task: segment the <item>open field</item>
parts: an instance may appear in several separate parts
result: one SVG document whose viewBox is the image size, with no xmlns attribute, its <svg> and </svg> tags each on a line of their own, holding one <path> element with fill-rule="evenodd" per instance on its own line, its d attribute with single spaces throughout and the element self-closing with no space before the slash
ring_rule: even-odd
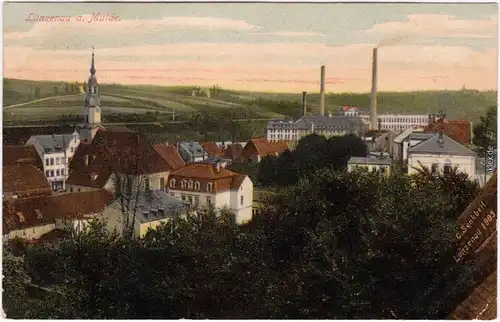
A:
<svg viewBox="0 0 500 322">
<path fill-rule="evenodd" d="M 100 89 L 104 119 L 111 114 L 144 114 L 148 112 L 166 114 L 174 112 L 177 116 L 190 114 L 197 111 L 244 110 L 251 111 L 255 117 L 269 118 L 280 117 L 298 117 L 301 112 L 301 94 L 280 93 L 245 92 L 222 89 L 210 98 L 190 96 L 192 87 L 139 86 L 110 84 L 101 84 Z M 62 115 L 80 115 L 83 107 L 83 94 L 67 96 L 67 82 L 42 82 L 11 79 L 4 79 L 4 121 L 9 122 L 21 120 L 27 121 L 60 119 Z M 455 91 L 407 92 L 378 93 L 378 113 L 424 114 L 437 112 L 444 109 L 450 119 L 469 119 L 476 122 L 489 106 L 497 104 L 497 91 L 482 92 L 471 90 Z M 341 105 L 350 105 L 368 109 L 370 98 L 368 93 L 329 93 L 327 97 L 327 107 L 330 112 L 335 113 Z M 307 96 L 308 110 L 313 113 L 319 112 L 319 94 L 313 93 Z M 32 101 L 41 98 L 47 99 L 5 109 L 6 106 Z M 75 87 L 80 85 L 73 83 Z"/>
</svg>

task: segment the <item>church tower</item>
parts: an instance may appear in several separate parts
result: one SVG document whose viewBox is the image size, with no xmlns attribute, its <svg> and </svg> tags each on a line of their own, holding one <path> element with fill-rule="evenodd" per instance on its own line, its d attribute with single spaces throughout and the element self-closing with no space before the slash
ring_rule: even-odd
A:
<svg viewBox="0 0 500 322">
<path fill-rule="evenodd" d="M 101 126 L 101 110 L 99 93 L 97 80 L 95 74 L 96 72 L 94 58 L 94 46 L 92 49 L 92 58 L 91 62 L 90 75 L 88 80 L 87 89 L 84 98 L 84 123 L 80 135 L 82 141 L 85 142 L 90 143 Z"/>
</svg>

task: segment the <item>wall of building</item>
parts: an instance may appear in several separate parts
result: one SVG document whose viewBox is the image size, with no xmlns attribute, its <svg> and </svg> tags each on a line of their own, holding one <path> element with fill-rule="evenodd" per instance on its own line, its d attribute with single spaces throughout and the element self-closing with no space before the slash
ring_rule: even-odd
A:
<svg viewBox="0 0 500 322">
<path fill-rule="evenodd" d="M 475 156 L 464 156 L 429 154 L 420 154 L 410 153 L 408 160 L 408 174 L 418 173 L 414 167 L 418 169 L 421 168 L 419 162 L 424 166 L 430 169 L 432 168 L 432 164 L 437 163 L 439 172 L 444 170 L 444 165 L 448 162 L 450 163 L 452 168 L 457 167 L 459 171 L 466 173 L 472 178 L 476 177 L 475 176 Z"/>
<path fill-rule="evenodd" d="M 164 223 L 168 222 L 169 218 L 163 218 L 165 219 L 157 220 L 145 223 L 140 223 L 137 225 L 135 225 L 135 232 L 134 230 L 135 237 L 143 238 L 151 228 L 151 230 L 156 230 L 158 226 L 159 226 Z"/>
<path fill-rule="evenodd" d="M 4 234 L 3 239 L 8 240 L 19 238 L 27 240 L 39 239 L 43 235 L 55 229 L 56 227 L 54 222 L 49 224 L 23 229 L 10 231 L 8 234 Z"/>
<path fill-rule="evenodd" d="M 356 169 L 357 168 L 362 168 L 367 170 L 370 172 L 375 171 L 379 172 L 383 171 L 381 169 L 383 168 L 386 174 L 389 175 L 391 171 L 391 167 L 387 165 L 369 164 L 348 164 L 348 171 L 352 171 Z"/>
</svg>

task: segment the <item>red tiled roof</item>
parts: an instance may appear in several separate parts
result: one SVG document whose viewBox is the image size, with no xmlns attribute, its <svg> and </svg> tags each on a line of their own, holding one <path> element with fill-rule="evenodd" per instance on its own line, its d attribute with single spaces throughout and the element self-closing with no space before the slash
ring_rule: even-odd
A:
<svg viewBox="0 0 500 322">
<path fill-rule="evenodd" d="M 22 194 L 51 194 L 51 187 L 43 172 L 36 168 L 35 166 L 23 164 L 24 165 L 4 166 L 3 169 L 3 192 Z"/>
<path fill-rule="evenodd" d="M 170 174 L 171 177 L 178 177 L 198 179 L 208 179 L 213 180 L 238 175 L 233 172 L 221 167 L 220 171 L 216 171 L 215 167 L 209 164 L 203 163 L 194 163 L 186 166 L 176 171 L 175 171 Z"/>
<path fill-rule="evenodd" d="M 181 168 L 185 166 L 185 163 L 177 149 L 175 145 L 166 145 L 158 144 L 153 147 L 156 152 L 168 163 L 171 168 L 171 169 L 176 170 Z"/>
<path fill-rule="evenodd" d="M 203 148 L 208 154 L 209 155 L 213 157 L 219 157 L 223 155 L 223 150 L 214 142 L 202 142 L 201 144 Z"/>
<path fill-rule="evenodd" d="M 467 120 L 456 120 L 438 119 L 433 123 L 424 128 L 424 132 L 437 133 L 442 132 L 450 137 L 455 140 L 465 145 L 471 144 L 472 126 L 471 122 Z"/>
<path fill-rule="evenodd" d="M 183 188 L 181 184 L 181 180 L 191 180 L 198 181 L 200 184 L 199 191 L 216 193 L 229 190 L 230 189 L 235 189 L 239 188 L 247 176 L 230 171 L 221 167 L 219 171 L 212 165 L 204 163 L 194 163 L 188 165 L 185 167 L 171 173 L 169 177 L 170 182 L 169 187 L 176 190 L 184 190 L 189 191 L 189 188 Z M 207 184 L 212 184 L 212 190 L 207 189 Z"/>
<path fill-rule="evenodd" d="M 3 166 L 13 166 L 19 164 L 30 164 L 43 171 L 43 164 L 41 159 L 33 145 L 23 145 L 21 146 L 3 146 Z"/>
<path fill-rule="evenodd" d="M 19 230 L 53 223 L 56 218 L 63 219 L 75 219 L 80 218 L 85 215 L 93 214 L 101 212 L 114 198 L 113 194 L 103 189 L 74 193 L 67 193 L 49 196 L 41 196 L 19 199 L 5 200 L 3 204 L 3 233 L 6 234 L 13 230 Z"/>
<path fill-rule="evenodd" d="M 179 164 L 176 156 L 168 157 L 169 148 L 156 149 L 136 132 L 116 132 L 103 130 L 98 132 L 90 144 L 82 143 L 79 146 L 70 164 L 70 172 L 67 184 L 101 188 L 106 184 L 112 173 L 116 172 L 129 175 L 137 175 L 152 174 L 162 172 L 166 172 L 178 169 Z M 96 174 L 97 178 L 92 178 L 92 174 Z M 86 165 L 86 158 L 88 158 L 88 165 Z"/>
<path fill-rule="evenodd" d="M 243 155 L 242 150 L 243 152 L 243 147 L 238 143 L 234 144 L 232 144 L 228 145 L 223 154 L 223 158 L 232 160 L 233 161 L 240 161 L 243 159 Z"/>
<path fill-rule="evenodd" d="M 271 142 L 264 138 L 253 138 L 246 145 L 244 151 L 247 147 L 251 148 L 249 144 L 253 144 L 259 155 L 262 157 L 284 153 L 283 152 L 288 149 L 288 144 L 283 141 Z"/>
<path fill-rule="evenodd" d="M 233 179 L 231 183 L 231 189 L 238 189 L 241 185 L 247 176 L 243 174 L 237 174 L 237 175 L 233 177 Z"/>
</svg>

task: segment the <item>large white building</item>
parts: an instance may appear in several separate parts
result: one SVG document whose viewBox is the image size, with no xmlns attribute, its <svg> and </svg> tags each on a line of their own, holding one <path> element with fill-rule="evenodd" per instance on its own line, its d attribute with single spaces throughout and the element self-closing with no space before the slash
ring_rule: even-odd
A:
<svg viewBox="0 0 500 322">
<path fill-rule="evenodd" d="M 472 181 L 475 179 L 476 169 L 476 156 L 474 152 L 442 133 L 432 134 L 432 137 L 408 149 L 408 174 L 416 173 L 421 166 L 429 168 L 433 172 L 440 172 L 450 170 L 457 167 L 459 171 L 468 174 Z"/>
<path fill-rule="evenodd" d="M 379 121 L 379 130 L 383 130 L 402 131 L 408 128 L 413 127 L 424 127 L 428 125 L 429 119 L 429 115 L 425 114 L 378 114 L 377 117 Z M 361 111 L 356 107 L 344 107 L 340 109 L 344 116 L 359 116 L 367 126 L 370 124 L 370 114 L 365 111 Z"/>
<path fill-rule="evenodd" d="M 68 172 L 69 164 L 76 150 L 80 143 L 80 139 L 79 135 L 76 131 L 72 134 L 62 135 L 36 135 L 31 137 L 26 144 L 34 146 L 43 163 L 43 170 L 47 179 L 51 184 L 53 190 L 65 190 L 66 186 L 66 181 L 69 174 Z"/>
<path fill-rule="evenodd" d="M 233 213 L 236 224 L 242 224 L 252 219 L 253 194 L 253 184 L 248 175 L 238 174 L 223 168 L 219 165 L 214 165 L 203 163 L 193 163 L 170 174 L 168 185 L 168 192 L 173 196 L 183 201 L 188 202 L 195 207 L 201 207 L 211 205 L 217 209 L 227 208 Z"/>
<path fill-rule="evenodd" d="M 314 133 L 326 136 L 343 135 L 350 133 L 358 135 L 362 135 L 364 132 L 366 127 L 360 117 L 356 116 L 342 116 L 306 115 L 296 121 L 282 120 L 272 120 L 268 122 L 266 129 L 267 134 L 266 135 L 267 140 L 272 142 L 281 141 L 287 141 L 298 142 L 301 138 L 310 134 Z"/>
</svg>

